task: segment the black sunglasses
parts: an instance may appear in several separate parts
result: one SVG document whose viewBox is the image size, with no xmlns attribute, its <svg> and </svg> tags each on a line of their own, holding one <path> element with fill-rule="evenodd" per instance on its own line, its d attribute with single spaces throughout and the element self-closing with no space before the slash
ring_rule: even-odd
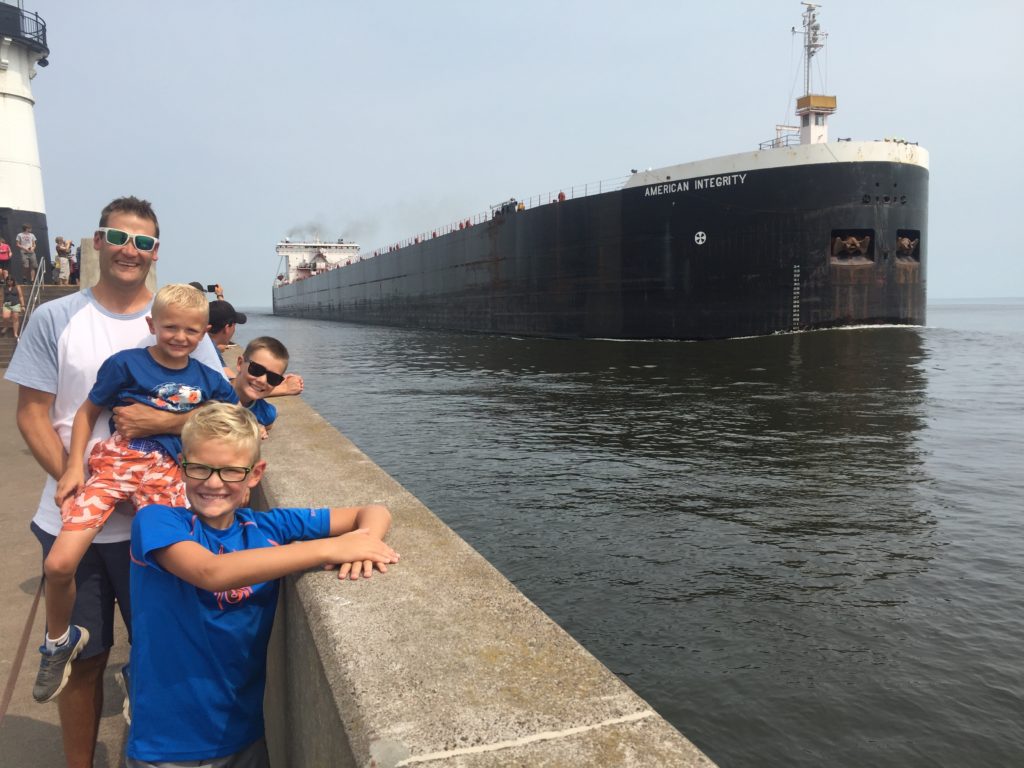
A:
<svg viewBox="0 0 1024 768">
<path fill-rule="evenodd" d="M 248 361 L 248 374 L 256 378 L 261 377 L 265 375 L 267 381 L 270 386 L 275 387 L 281 384 L 284 380 L 284 375 L 270 371 L 262 365 L 252 361 Z"/>
</svg>

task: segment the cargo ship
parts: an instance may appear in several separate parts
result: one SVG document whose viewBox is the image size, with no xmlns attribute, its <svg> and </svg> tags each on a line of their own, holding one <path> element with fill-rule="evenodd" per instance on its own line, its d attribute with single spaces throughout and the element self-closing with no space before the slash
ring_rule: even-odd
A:
<svg viewBox="0 0 1024 768">
<path fill-rule="evenodd" d="M 353 243 L 279 242 L 276 249 L 282 264 L 273 289 L 273 311 L 277 315 L 414 328 L 560 338 L 661 339 L 713 339 L 856 325 L 925 323 L 929 159 L 926 149 L 903 139 L 828 141 L 828 119 L 836 110 L 836 97 L 811 92 L 811 61 L 825 43 L 815 4 L 803 3 L 804 94 L 795 101 L 799 125 L 776 126 L 776 136 L 754 151 L 647 170 L 633 170 L 624 180 L 498 204 L 489 211 L 366 253 Z"/>
</svg>

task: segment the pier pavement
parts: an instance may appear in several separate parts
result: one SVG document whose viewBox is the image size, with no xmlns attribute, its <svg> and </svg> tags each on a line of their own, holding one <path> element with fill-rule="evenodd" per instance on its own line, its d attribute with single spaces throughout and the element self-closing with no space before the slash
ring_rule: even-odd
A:
<svg viewBox="0 0 1024 768">
<path fill-rule="evenodd" d="M 40 599 L 30 626 L 22 658 L 18 656 L 26 626 L 32 614 L 41 574 L 41 549 L 29 527 L 46 477 L 23 441 L 16 425 L 17 385 L 0 378 L 0 435 L 0 473 L 3 502 L 0 506 L 0 525 L 4 538 L 3 555 L 0 559 L 0 674 L 0 704 L 7 703 L 7 709 L 0 726 L 0 764 L 6 768 L 51 768 L 64 765 L 57 706 L 53 703 L 42 705 L 32 699 L 31 690 L 38 667 L 38 650 L 44 627 L 43 605 Z M 118 618 L 115 642 L 105 678 L 104 706 L 94 768 L 117 768 L 124 765 L 123 754 L 127 727 L 121 713 L 123 697 L 114 679 L 114 672 L 126 663 L 129 649 L 125 628 Z"/>
</svg>

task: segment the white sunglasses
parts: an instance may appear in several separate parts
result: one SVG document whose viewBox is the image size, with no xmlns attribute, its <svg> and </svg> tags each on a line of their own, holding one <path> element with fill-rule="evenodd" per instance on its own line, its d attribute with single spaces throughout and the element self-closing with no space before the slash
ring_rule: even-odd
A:
<svg viewBox="0 0 1024 768">
<path fill-rule="evenodd" d="M 104 233 L 106 242 L 115 246 L 124 246 L 130 239 L 137 250 L 145 252 L 152 251 L 159 242 L 159 239 L 153 236 L 141 234 L 131 234 L 123 230 L 107 227 L 100 227 L 96 231 Z"/>
</svg>

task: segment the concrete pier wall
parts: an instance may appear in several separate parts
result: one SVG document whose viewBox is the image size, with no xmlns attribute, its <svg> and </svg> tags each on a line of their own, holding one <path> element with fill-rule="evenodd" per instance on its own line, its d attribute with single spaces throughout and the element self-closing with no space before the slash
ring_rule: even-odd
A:
<svg viewBox="0 0 1024 768">
<path fill-rule="evenodd" d="M 710 766 L 714 763 L 551 620 L 447 526 L 299 398 L 279 398 L 279 423 L 262 449 L 269 466 L 256 503 L 295 506 L 343 506 L 374 502 L 387 504 L 395 517 L 389 541 L 402 557 L 400 563 L 368 580 L 339 582 L 333 572 L 311 572 L 286 579 L 272 642 L 266 706 L 268 737 L 274 768 L 328 765 L 385 768 L 419 765 L 433 768 L 511 766 Z"/>
</svg>

